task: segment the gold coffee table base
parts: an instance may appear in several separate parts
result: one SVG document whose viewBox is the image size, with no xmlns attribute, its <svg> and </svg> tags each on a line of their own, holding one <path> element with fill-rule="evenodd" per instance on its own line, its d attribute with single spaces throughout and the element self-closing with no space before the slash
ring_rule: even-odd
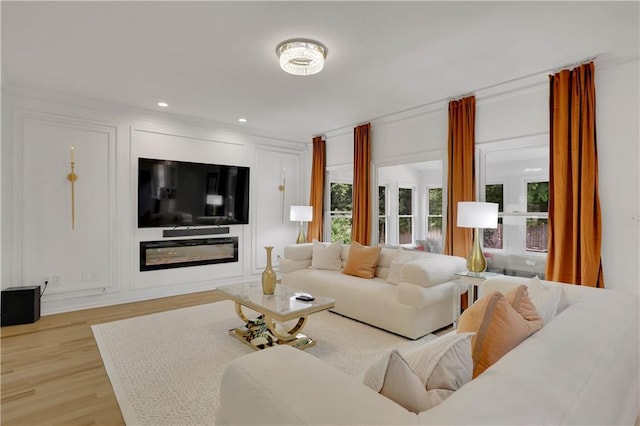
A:
<svg viewBox="0 0 640 426">
<path fill-rule="evenodd" d="M 302 350 L 316 345 L 316 341 L 299 332 L 303 329 L 307 321 L 307 316 L 301 316 L 293 327 L 283 333 L 277 329 L 277 323 L 273 318 L 266 314 L 262 314 L 266 326 L 269 331 L 276 339 L 271 346 L 278 344 L 284 344 L 292 346 Z M 270 346 L 266 346 L 262 348 L 251 343 L 251 336 L 246 327 L 229 330 L 229 334 L 256 350 L 260 350 Z M 238 317 L 248 325 L 252 322 L 242 311 L 242 304 L 235 302 L 235 309 Z"/>
</svg>

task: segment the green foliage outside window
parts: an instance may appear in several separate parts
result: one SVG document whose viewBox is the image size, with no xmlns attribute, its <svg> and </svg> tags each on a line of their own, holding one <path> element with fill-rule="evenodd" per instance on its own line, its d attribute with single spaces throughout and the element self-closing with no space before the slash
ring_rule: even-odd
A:
<svg viewBox="0 0 640 426">
<path fill-rule="evenodd" d="M 437 232 L 442 233 L 442 188 L 428 188 L 428 208 L 427 229 L 428 233 L 432 233 Z"/>
<path fill-rule="evenodd" d="M 549 190 L 549 182 L 529 182 L 527 185 L 527 212 L 548 212 Z"/>
<path fill-rule="evenodd" d="M 398 198 L 399 204 L 399 209 L 398 211 L 399 215 L 412 215 L 412 189 L 408 188 L 399 188 Z"/>
<path fill-rule="evenodd" d="M 429 200 L 429 215 L 442 215 L 442 188 L 429 188 L 428 192 Z"/>
<path fill-rule="evenodd" d="M 503 212 L 504 211 L 503 206 L 503 184 L 495 184 L 491 185 L 485 185 L 485 202 L 497 203 L 499 204 L 498 211 Z"/>
<path fill-rule="evenodd" d="M 331 183 L 330 192 L 331 201 L 330 208 L 332 213 L 331 224 L 331 241 L 341 241 L 346 244 L 351 243 L 352 221 L 351 217 L 352 207 L 352 184 L 348 183 Z M 344 216 L 340 215 L 342 212 Z"/>
<path fill-rule="evenodd" d="M 349 217 L 333 217 L 331 221 L 331 241 L 340 241 L 343 243 L 348 244 L 351 242 L 352 224 L 352 219 Z"/>
<path fill-rule="evenodd" d="M 344 212 L 352 212 L 352 184 L 346 183 L 331 183 L 331 211 Z"/>
</svg>

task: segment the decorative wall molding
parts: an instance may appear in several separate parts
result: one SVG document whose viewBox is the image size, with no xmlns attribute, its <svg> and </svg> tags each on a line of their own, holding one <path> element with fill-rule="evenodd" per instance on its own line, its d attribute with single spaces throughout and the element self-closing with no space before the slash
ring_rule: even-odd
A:
<svg viewBox="0 0 640 426">
<path fill-rule="evenodd" d="M 12 179 L 14 200 L 12 214 L 14 232 L 13 236 L 14 256 L 12 281 L 24 285 L 42 285 L 45 277 L 49 279 L 49 285 L 44 301 L 56 294 L 66 293 L 73 296 L 118 291 L 115 255 L 117 240 L 108 236 L 117 234 L 116 205 L 116 162 L 117 126 L 54 114 L 22 110 L 16 110 L 13 115 L 13 170 Z M 51 182 L 63 181 L 69 159 L 69 146 L 76 145 L 83 151 L 95 149 L 98 142 L 106 145 L 96 148 L 108 154 L 106 158 L 94 157 L 106 163 L 106 182 L 90 182 L 94 169 L 76 161 L 77 165 L 76 172 L 81 175 L 79 181 L 84 187 L 78 201 L 87 196 L 87 185 L 94 185 L 98 195 L 105 197 L 106 209 L 100 212 L 105 215 L 106 224 L 101 223 L 105 237 L 95 241 L 107 255 L 97 260 L 102 267 L 86 266 L 87 270 L 74 269 L 84 263 L 95 264 L 87 259 L 74 259 L 74 252 L 82 253 L 90 247 L 66 247 L 60 221 L 67 218 L 50 210 L 61 202 L 54 198 L 52 204 L 46 203 L 40 188 L 34 188 L 33 183 L 43 179 L 54 189 L 56 184 Z M 61 151 L 62 160 L 45 151 L 46 158 L 38 160 L 35 153 L 52 148 L 49 143 L 61 144 L 59 135 L 51 135 L 53 142 L 43 142 L 32 135 L 38 133 L 38 127 L 46 126 L 69 134 L 69 141 L 55 151 Z M 77 242 L 83 244 L 95 234 L 91 225 L 94 215 L 85 215 L 79 222 L 85 224 L 71 234 Z M 77 139 L 79 132 L 96 135 L 90 147 Z M 72 255 L 68 262 L 52 262 L 47 259 L 59 257 L 66 249 Z M 46 236 L 38 231 L 41 220 L 52 233 L 45 234 L 59 240 L 45 241 Z M 27 163 L 26 150 L 29 150 L 30 161 L 39 161 L 44 167 L 35 170 Z M 83 161 L 88 161 L 92 155 L 82 152 Z M 56 191 L 66 194 L 66 187 Z M 48 252 L 38 249 L 41 244 Z M 77 211 L 82 212 L 82 205 Z M 26 182 L 31 184 L 28 188 Z"/>
</svg>

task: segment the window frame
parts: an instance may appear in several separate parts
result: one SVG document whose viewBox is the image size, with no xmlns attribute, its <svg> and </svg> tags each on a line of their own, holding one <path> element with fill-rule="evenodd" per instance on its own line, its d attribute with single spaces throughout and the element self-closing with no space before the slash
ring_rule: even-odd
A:
<svg viewBox="0 0 640 426">
<path fill-rule="evenodd" d="M 518 189 L 525 199 L 521 204 L 520 210 L 506 211 L 498 214 L 498 218 L 503 217 L 503 249 L 498 249 L 485 248 L 486 251 L 490 252 L 537 257 L 547 257 L 547 252 L 530 251 L 526 250 L 526 217 L 540 217 L 543 213 L 526 212 L 526 206 L 527 182 L 533 182 L 550 181 L 547 173 L 527 174 L 523 172 L 519 179 L 523 186 L 518 188 L 517 177 L 503 183 L 503 203 L 505 211 L 512 208 L 509 202 L 514 196 L 513 191 Z M 486 183 L 487 163 L 487 156 L 504 151 L 542 148 L 549 149 L 549 132 L 526 136 L 516 137 L 494 141 L 489 141 L 476 145 L 476 157 L 479 167 L 476 168 L 476 190 L 477 199 L 485 202 L 485 186 L 501 182 L 494 179 Z M 511 233 L 520 232 L 520 236 L 516 238 Z M 516 244 L 513 240 L 522 240 Z M 549 218 L 548 213 L 544 213 L 545 217 Z"/>
</svg>

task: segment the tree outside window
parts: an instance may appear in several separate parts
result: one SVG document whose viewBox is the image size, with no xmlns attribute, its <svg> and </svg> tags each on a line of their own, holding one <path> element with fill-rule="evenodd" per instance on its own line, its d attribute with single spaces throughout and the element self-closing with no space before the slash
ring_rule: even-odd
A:
<svg viewBox="0 0 640 426">
<path fill-rule="evenodd" d="M 330 207 L 331 229 L 331 241 L 340 241 L 346 244 L 351 243 L 352 219 L 352 184 L 348 183 L 340 183 L 332 182 L 330 185 L 331 200 Z"/>
<path fill-rule="evenodd" d="M 498 220 L 498 225 L 496 229 L 483 229 L 483 248 L 503 249 L 503 218 L 499 217 Z M 503 184 L 493 184 L 491 185 L 485 185 L 485 202 L 498 203 L 498 212 L 504 212 L 504 198 L 503 194 L 504 186 Z"/>
<path fill-rule="evenodd" d="M 441 245 L 443 240 L 442 235 L 442 194 L 443 196 L 442 188 L 427 188 L 428 209 L 428 213 L 426 221 L 427 239 L 432 239 L 437 240 Z"/>
<path fill-rule="evenodd" d="M 526 220 L 526 251 L 546 253 L 548 250 L 547 241 L 548 243 L 548 218 L 536 217 L 528 217 Z M 545 181 L 539 182 L 527 182 L 527 212 L 548 213 L 549 189 L 549 182 Z"/>
<path fill-rule="evenodd" d="M 398 193 L 398 211 L 399 239 L 398 237 L 399 244 L 411 244 L 413 241 L 413 190 L 410 188 L 399 188 Z"/>
<path fill-rule="evenodd" d="M 379 244 L 386 244 L 386 232 L 387 228 L 386 226 L 387 222 L 386 197 L 386 186 L 379 186 L 378 189 L 378 234 Z"/>
</svg>

